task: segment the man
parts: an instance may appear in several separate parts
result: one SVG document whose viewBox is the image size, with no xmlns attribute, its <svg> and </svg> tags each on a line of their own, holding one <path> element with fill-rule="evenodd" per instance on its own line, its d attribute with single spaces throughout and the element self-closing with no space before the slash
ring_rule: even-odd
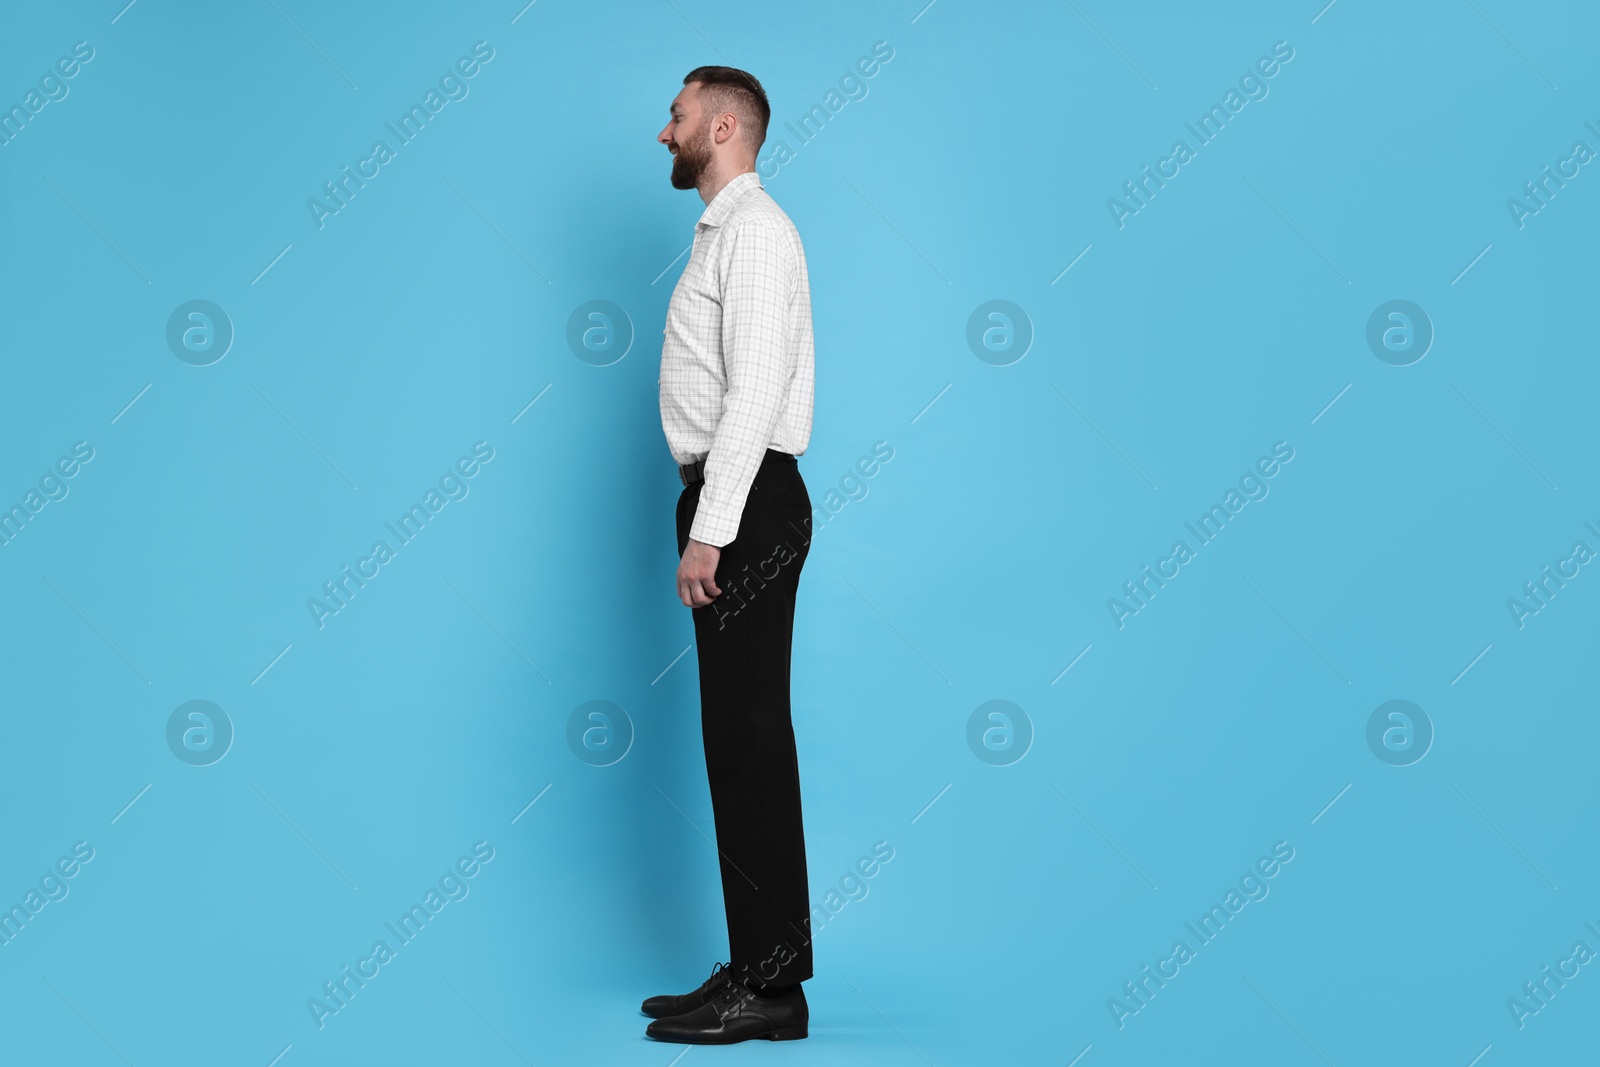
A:
<svg viewBox="0 0 1600 1067">
<path fill-rule="evenodd" d="M 689 72 L 657 140 L 673 154 L 672 185 L 697 190 L 706 207 L 697 224 L 691 255 L 671 298 L 666 320 L 659 385 L 663 430 L 685 486 L 677 504 L 678 598 L 692 611 L 700 675 L 703 741 L 714 816 L 731 958 L 692 994 L 653 997 L 643 1003 L 649 1037 L 689 1043 L 730 1043 L 756 1037 L 778 1040 L 807 1037 L 808 1009 L 800 983 L 812 976 L 808 893 L 798 770 L 790 703 L 790 657 L 796 590 L 810 542 L 811 502 L 795 461 L 808 445 L 813 416 L 814 360 L 808 277 L 802 245 L 793 224 L 764 190 L 753 167 L 771 116 L 766 94 L 755 77 L 734 68 L 711 66 Z"/>
</svg>

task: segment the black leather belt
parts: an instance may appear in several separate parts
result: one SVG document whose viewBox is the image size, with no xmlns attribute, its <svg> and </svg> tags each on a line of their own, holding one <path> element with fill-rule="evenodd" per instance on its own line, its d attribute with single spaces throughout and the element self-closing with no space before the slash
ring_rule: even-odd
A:
<svg viewBox="0 0 1600 1067">
<path fill-rule="evenodd" d="M 678 466 L 680 478 L 685 488 L 704 481 L 704 469 L 706 460 L 702 459 L 690 464 Z M 793 454 L 774 449 L 767 449 L 761 461 L 763 466 L 773 462 L 795 462 L 797 457 Z"/>
</svg>

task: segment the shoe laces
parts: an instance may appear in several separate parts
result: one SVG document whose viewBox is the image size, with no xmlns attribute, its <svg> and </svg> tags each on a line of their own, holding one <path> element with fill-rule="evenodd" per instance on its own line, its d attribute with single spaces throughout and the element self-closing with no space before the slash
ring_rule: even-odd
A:
<svg viewBox="0 0 1600 1067">
<path fill-rule="evenodd" d="M 702 990 L 709 992 L 725 982 L 731 980 L 731 961 L 726 963 L 717 963 L 714 967 L 709 978 L 702 986 Z"/>
</svg>

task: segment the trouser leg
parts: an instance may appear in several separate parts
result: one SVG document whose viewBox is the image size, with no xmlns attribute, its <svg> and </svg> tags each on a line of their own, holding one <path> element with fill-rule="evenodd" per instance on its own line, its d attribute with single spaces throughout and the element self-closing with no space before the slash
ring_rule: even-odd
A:
<svg viewBox="0 0 1600 1067">
<path fill-rule="evenodd" d="M 812 977 L 808 891 L 798 768 L 790 705 L 790 657 L 798 580 L 809 548 L 811 504 L 795 463 L 764 463 L 753 482 L 736 539 L 722 548 L 715 579 L 721 594 L 709 606 L 693 610 L 701 692 L 703 742 L 714 815 L 733 971 L 750 985 L 785 986 Z M 679 550 L 685 549 L 699 493 L 699 485 L 686 488 L 678 508 Z"/>
</svg>

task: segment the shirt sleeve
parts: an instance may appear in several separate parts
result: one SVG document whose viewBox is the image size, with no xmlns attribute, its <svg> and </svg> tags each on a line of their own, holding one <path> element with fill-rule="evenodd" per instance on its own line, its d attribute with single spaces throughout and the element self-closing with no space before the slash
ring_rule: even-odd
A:
<svg viewBox="0 0 1600 1067">
<path fill-rule="evenodd" d="M 794 367 L 789 309 L 798 274 L 791 249 L 779 224 L 770 219 L 754 218 L 741 222 L 729 236 L 723 271 L 721 340 L 727 388 L 703 472 L 704 481 L 689 537 L 719 548 L 735 539 L 751 484 L 773 436 L 774 427 L 785 400 Z"/>
</svg>

